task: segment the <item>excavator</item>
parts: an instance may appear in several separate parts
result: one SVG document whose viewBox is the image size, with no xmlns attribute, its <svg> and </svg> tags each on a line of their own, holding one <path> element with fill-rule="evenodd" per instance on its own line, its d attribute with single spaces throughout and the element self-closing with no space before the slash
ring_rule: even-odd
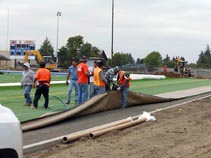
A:
<svg viewBox="0 0 211 158">
<path fill-rule="evenodd" d="M 187 62 L 188 64 L 187 60 L 186 62 L 184 57 L 181 57 L 177 56 L 176 58 L 176 62 L 175 69 L 174 67 L 175 72 L 180 72 L 182 76 L 186 76 L 190 77 L 191 75 L 191 69 L 187 67 Z"/>
<path fill-rule="evenodd" d="M 52 62 L 51 57 L 52 56 L 42 56 L 40 52 L 36 50 L 32 50 L 34 51 L 26 51 L 25 54 L 24 59 L 24 63 L 29 61 L 28 60 L 29 55 L 34 55 L 36 56 L 39 63 L 43 61 L 46 63 L 46 68 L 52 71 L 56 68 L 57 68 L 57 65 L 56 64 Z"/>
</svg>

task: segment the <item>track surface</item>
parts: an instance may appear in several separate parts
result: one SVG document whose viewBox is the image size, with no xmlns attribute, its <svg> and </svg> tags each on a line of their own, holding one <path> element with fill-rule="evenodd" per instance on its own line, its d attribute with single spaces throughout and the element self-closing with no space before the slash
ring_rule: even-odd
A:
<svg viewBox="0 0 211 158">
<path fill-rule="evenodd" d="M 124 109 L 118 109 L 99 113 L 81 117 L 72 119 L 61 123 L 44 128 L 36 130 L 23 133 L 23 146 L 35 143 L 49 139 L 61 136 L 75 132 L 86 129 L 90 128 L 110 122 L 116 121 L 117 120 L 126 118 L 130 116 L 134 116 L 140 114 L 144 111 L 148 111 L 147 112 L 155 110 L 161 108 L 185 102 L 191 100 L 210 95 L 210 91 L 209 93 L 202 94 L 175 101 L 164 103 L 145 105 L 140 106 L 136 106 Z"/>
</svg>

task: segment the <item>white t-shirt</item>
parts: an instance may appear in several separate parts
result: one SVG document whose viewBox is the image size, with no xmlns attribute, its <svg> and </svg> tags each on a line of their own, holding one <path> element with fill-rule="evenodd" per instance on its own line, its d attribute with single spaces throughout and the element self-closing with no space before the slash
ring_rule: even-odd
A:
<svg viewBox="0 0 211 158">
<path fill-rule="evenodd" d="M 90 82 L 94 82 L 94 67 L 89 67 L 88 69 L 90 76 Z"/>
</svg>

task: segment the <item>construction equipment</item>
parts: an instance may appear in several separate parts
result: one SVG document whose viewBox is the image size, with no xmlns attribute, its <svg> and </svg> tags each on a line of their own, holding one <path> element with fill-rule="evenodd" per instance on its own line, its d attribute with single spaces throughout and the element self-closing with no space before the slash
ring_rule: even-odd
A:
<svg viewBox="0 0 211 158">
<path fill-rule="evenodd" d="M 34 55 L 36 56 L 39 63 L 43 61 L 44 62 L 46 63 L 46 68 L 52 71 L 56 68 L 57 68 L 57 64 L 52 62 L 52 57 L 50 56 L 42 56 L 40 52 L 36 50 L 32 50 L 34 51 L 26 51 L 25 54 L 24 59 L 24 63 L 29 61 L 28 60 L 29 55 Z"/>
<path fill-rule="evenodd" d="M 182 76 L 185 76 L 190 77 L 191 75 L 191 67 L 190 69 L 187 65 L 188 62 L 184 60 L 186 59 L 183 57 L 181 57 L 177 56 L 176 59 L 176 64 L 174 69 L 176 72 L 180 72 Z"/>
</svg>

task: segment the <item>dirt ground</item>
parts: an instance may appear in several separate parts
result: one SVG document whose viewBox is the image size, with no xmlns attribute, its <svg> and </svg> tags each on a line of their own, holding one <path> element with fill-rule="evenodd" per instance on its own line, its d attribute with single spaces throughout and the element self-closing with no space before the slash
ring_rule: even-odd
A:
<svg viewBox="0 0 211 158">
<path fill-rule="evenodd" d="M 211 158 L 211 98 L 207 98 L 199 101 L 195 101 L 181 106 L 155 113 L 153 114 L 157 120 L 153 122 L 146 122 L 125 130 L 115 131 L 94 139 L 82 139 L 73 143 L 67 144 L 60 144 L 45 150 L 30 154 L 25 154 L 25 158 L 63 158 L 127 158 Z"/>
</svg>

